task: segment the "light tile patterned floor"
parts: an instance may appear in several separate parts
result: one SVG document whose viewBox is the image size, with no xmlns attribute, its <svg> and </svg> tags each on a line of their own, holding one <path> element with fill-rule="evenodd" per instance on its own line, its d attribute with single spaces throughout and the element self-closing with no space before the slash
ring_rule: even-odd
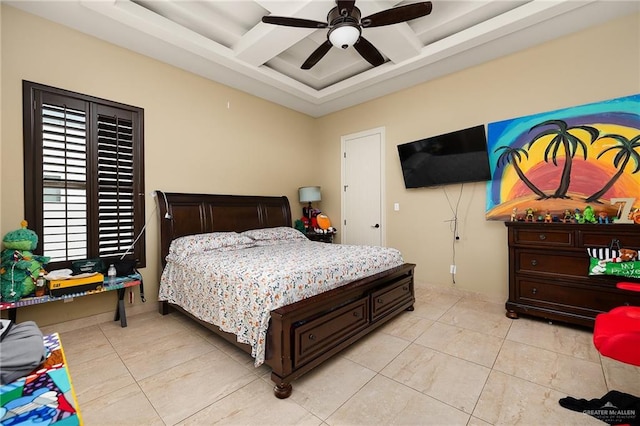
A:
<svg viewBox="0 0 640 426">
<path fill-rule="evenodd" d="M 129 317 L 127 329 L 116 323 L 105 323 L 60 333 L 84 420 L 86 425 L 208 425 L 215 424 L 256 425 L 537 425 L 604 425 L 593 417 L 562 408 L 557 401 L 566 396 L 589 399 L 602 397 L 609 389 L 640 396 L 640 369 L 600 357 L 593 347 L 589 330 L 527 318 L 511 320 L 504 316 L 504 304 L 489 302 L 453 289 L 423 286 L 416 289 L 417 300 L 414 312 L 407 312 L 313 371 L 294 382 L 292 397 L 279 401 L 272 394 L 268 367 L 254 368 L 250 357 L 182 315 L 175 313 L 165 316 L 152 312 Z M 50 325 L 43 332 L 59 331 Z"/>
</svg>

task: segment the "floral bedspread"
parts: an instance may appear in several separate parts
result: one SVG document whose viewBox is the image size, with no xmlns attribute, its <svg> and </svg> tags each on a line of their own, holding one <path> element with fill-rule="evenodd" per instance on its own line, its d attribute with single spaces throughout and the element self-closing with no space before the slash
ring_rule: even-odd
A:
<svg viewBox="0 0 640 426">
<path fill-rule="evenodd" d="M 256 367 L 261 365 L 265 358 L 266 335 L 272 310 L 338 287 L 354 280 L 378 273 L 404 263 L 400 252 L 392 248 L 330 244 L 305 240 L 280 243 L 276 245 L 243 247 L 237 249 L 211 250 L 184 256 L 169 254 L 160 282 L 159 300 L 176 304 L 203 321 L 216 325 L 224 331 L 235 334 L 239 342 L 251 345 Z"/>
</svg>

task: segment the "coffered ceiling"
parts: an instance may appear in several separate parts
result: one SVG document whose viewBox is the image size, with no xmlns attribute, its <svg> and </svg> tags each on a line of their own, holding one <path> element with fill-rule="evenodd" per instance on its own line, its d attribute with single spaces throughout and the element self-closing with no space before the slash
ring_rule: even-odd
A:
<svg viewBox="0 0 640 426">
<path fill-rule="evenodd" d="M 230 1 L 208 0 L 50 0 L 46 1 L 4 1 L 15 7 L 131 50 L 312 116 L 317 117 L 521 50 L 621 16 L 640 12 L 640 1 L 596 0 L 433 0 L 431 14 L 407 22 L 381 27 L 363 29 L 361 34 L 380 51 L 386 60 L 381 66 L 373 67 L 351 47 L 345 50 L 334 47 L 309 71 L 299 68 L 314 50 L 327 40 L 327 29 L 293 28 L 262 23 L 261 18 L 267 14 L 326 22 L 328 13 L 336 4 L 331 0 L 238 0 Z M 355 2 L 364 17 L 389 8 L 410 4 L 416 1 L 359 0 Z"/>
</svg>

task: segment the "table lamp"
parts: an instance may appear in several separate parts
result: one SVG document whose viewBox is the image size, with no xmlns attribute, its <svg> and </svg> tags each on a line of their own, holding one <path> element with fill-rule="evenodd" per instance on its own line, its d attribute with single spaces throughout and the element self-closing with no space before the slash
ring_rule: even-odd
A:
<svg viewBox="0 0 640 426">
<path fill-rule="evenodd" d="M 312 202 L 321 201 L 321 192 L 319 186 L 310 186 L 306 187 L 299 187 L 299 203 L 308 203 L 308 206 L 303 207 L 303 216 L 311 219 L 312 209 Z"/>
</svg>

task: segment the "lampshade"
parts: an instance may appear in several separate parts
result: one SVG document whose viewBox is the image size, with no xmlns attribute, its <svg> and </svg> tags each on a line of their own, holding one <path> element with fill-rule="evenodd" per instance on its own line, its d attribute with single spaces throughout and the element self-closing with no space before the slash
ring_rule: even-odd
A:
<svg viewBox="0 0 640 426">
<path fill-rule="evenodd" d="M 333 28 L 329 31 L 329 39 L 332 45 L 339 48 L 345 49 L 351 46 L 359 40 L 360 34 L 360 30 L 358 27 L 351 25 L 345 25 L 341 26 L 337 26 Z"/>
<path fill-rule="evenodd" d="M 300 203 L 320 201 L 321 197 L 320 186 L 310 186 L 308 187 L 299 187 L 299 199 Z"/>
</svg>

